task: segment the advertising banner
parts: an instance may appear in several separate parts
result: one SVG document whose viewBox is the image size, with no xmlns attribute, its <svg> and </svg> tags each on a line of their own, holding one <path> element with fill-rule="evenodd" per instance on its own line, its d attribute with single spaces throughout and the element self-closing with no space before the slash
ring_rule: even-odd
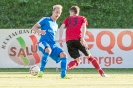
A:
<svg viewBox="0 0 133 88">
<path fill-rule="evenodd" d="M 89 48 L 92 55 L 93 56 L 97 59 L 102 68 L 133 68 L 133 29 L 87 29 L 85 39 L 87 43 L 88 48 Z M 0 35 L 0 68 L 27 68 L 33 65 L 40 65 L 42 54 L 38 49 L 37 44 L 39 40 L 40 35 L 39 34 L 34 32 L 30 29 L 0 29 L 1 34 Z M 93 67 L 90 62 L 86 59 L 84 55 L 80 52 L 81 56 L 81 64 L 76 68 L 93 68 Z M 50 58 L 49 58 L 47 63 L 46 68 L 51 68 L 60 67 L 60 63 L 56 63 Z M 66 43 L 64 41 L 62 49 L 67 53 L 68 58 L 68 62 L 70 62 L 72 60 L 73 60 L 69 55 L 67 51 Z M 57 32 L 55 39 L 56 40 L 58 40 L 59 33 Z M 64 32 L 63 37 L 65 40 L 65 34 Z M 60 48 L 58 41 L 57 44 Z"/>
</svg>

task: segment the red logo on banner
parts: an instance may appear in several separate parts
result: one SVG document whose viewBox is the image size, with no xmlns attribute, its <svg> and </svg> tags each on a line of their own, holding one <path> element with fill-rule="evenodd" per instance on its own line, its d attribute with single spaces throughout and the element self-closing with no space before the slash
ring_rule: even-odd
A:
<svg viewBox="0 0 133 88">
<path fill-rule="evenodd" d="M 96 43 L 97 47 L 101 50 L 106 51 L 110 54 L 114 54 L 114 52 L 112 50 L 114 47 L 116 43 L 120 49 L 126 51 L 128 51 L 133 50 L 133 32 L 132 32 L 128 30 L 123 31 L 118 34 L 119 35 L 115 37 L 115 35 L 110 31 L 104 30 L 106 31 L 103 31 L 99 32 L 97 36 L 96 37 Z M 122 40 L 125 35 L 127 35 L 131 37 L 131 42 L 129 46 L 124 46 L 123 41 Z M 91 32 L 87 31 L 86 34 L 88 37 L 87 39 L 86 37 L 86 42 L 95 42 L 95 40 L 93 34 Z M 102 36 L 104 36 L 105 35 L 109 36 L 110 40 L 110 42 L 108 46 L 106 46 L 102 45 Z M 91 49 L 94 45 L 95 44 L 88 44 L 88 47 Z M 105 42 L 107 41 L 105 40 L 104 40 Z M 124 42 L 126 42 L 125 40 Z"/>
</svg>

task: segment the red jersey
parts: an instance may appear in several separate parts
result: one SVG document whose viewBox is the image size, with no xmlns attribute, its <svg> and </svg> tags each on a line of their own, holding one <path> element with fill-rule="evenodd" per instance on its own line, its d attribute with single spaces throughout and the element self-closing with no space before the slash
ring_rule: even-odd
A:
<svg viewBox="0 0 133 88">
<path fill-rule="evenodd" d="M 73 40 L 79 40 L 82 36 L 82 24 L 86 22 L 86 26 L 88 26 L 88 24 L 87 19 L 83 16 L 71 16 L 67 18 L 66 18 L 63 23 L 64 25 L 65 23 L 66 31 L 66 41 Z"/>
</svg>

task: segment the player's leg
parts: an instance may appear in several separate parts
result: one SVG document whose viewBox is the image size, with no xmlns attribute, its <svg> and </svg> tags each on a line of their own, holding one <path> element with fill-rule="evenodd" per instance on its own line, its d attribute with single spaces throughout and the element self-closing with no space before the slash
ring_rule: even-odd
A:
<svg viewBox="0 0 133 88">
<path fill-rule="evenodd" d="M 41 64 L 40 71 L 43 71 L 44 73 L 44 69 L 46 64 L 48 60 L 48 57 L 51 52 L 51 51 L 50 47 L 48 47 L 44 50 L 46 52 L 44 52 L 42 57 Z"/>
<path fill-rule="evenodd" d="M 86 57 L 88 58 L 88 59 L 92 64 L 99 73 L 101 76 L 106 77 L 107 77 L 107 76 L 101 67 L 97 60 L 98 59 L 96 59 L 91 55 Z"/>
<path fill-rule="evenodd" d="M 55 62 L 56 60 L 56 63 L 61 62 L 61 78 L 64 78 L 66 76 L 67 62 L 67 57 L 66 53 L 62 51 L 62 49 L 56 46 L 56 47 L 53 48 L 51 53 L 50 56 Z"/>
<path fill-rule="evenodd" d="M 67 47 L 69 55 L 75 60 L 71 61 L 70 61 L 67 67 L 67 71 L 68 70 L 72 69 L 80 64 L 80 57 L 79 59 L 80 55 L 77 47 L 76 40 L 73 41 L 68 41 L 67 43 Z"/>
<path fill-rule="evenodd" d="M 92 64 L 99 73 L 101 76 L 105 76 L 105 74 L 98 62 L 90 53 L 89 48 L 88 50 L 87 46 L 82 46 L 80 42 L 79 46 L 79 50 L 86 56 L 87 59 L 88 57 L 89 62 L 93 63 Z"/>
<path fill-rule="evenodd" d="M 46 42 L 42 42 L 44 43 L 39 43 L 38 48 L 39 46 L 39 49 L 43 54 L 41 61 L 40 71 L 38 75 L 38 77 L 42 77 L 44 70 L 44 69 L 46 65 L 48 60 L 48 56 L 50 55 L 51 51 L 51 49 Z"/>
<path fill-rule="evenodd" d="M 61 77 L 64 78 L 68 78 L 66 76 L 67 64 L 67 56 L 65 52 L 61 52 L 60 54 L 61 64 Z"/>
<path fill-rule="evenodd" d="M 80 64 L 80 58 L 78 58 L 80 57 L 76 58 L 72 61 L 69 62 L 67 68 L 67 70 L 73 69 L 74 68 Z"/>
</svg>

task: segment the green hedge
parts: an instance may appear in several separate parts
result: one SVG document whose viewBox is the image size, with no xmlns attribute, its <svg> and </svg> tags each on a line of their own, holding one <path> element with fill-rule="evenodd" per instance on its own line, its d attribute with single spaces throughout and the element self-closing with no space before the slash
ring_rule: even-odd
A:
<svg viewBox="0 0 133 88">
<path fill-rule="evenodd" d="M 69 8 L 73 5 L 78 5 L 81 9 L 81 14 L 79 15 L 83 15 L 88 18 L 87 19 L 89 22 L 89 28 L 133 28 L 133 0 L 0 0 L 0 28 L 30 28 L 40 19 L 44 16 L 51 16 L 52 6 L 56 4 L 61 4 L 63 7 L 63 12 L 61 16 L 58 20 L 57 22 L 59 25 L 60 26 L 62 22 L 65 18 L 69 16 L 69 11 L 68 13 Z"/>
</svg>

